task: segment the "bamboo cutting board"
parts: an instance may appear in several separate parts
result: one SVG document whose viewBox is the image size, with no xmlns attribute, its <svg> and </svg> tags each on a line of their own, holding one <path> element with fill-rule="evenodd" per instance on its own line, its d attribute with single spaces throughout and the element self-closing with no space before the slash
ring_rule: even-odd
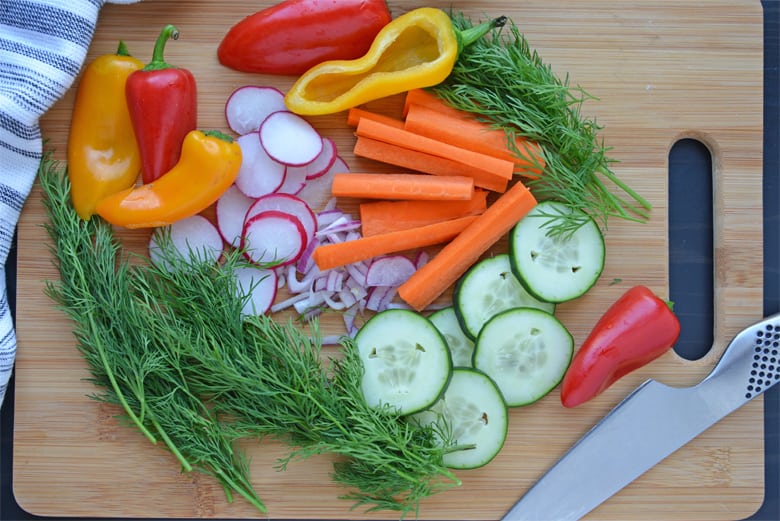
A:
<svg viewBox="0 0 780 521">
<path fill-rule="evenodd" d="M 552 69 L 598 98 L 584 106 L 605 127 L 603 135 L 618 162 L 614 171 L 654 204 L 652 219 L 646 225 L 612 221 L 607 234 L 608 259 L 601 281 L 585 298 L 558 307 L 558 315 L 580 343 L 603 310 L 631 285 L 644 283 L 663 295 L 668 294 L 667 184 L 669 148 L 682 136 L 703 140 L 713 155 L 715 342 L 708 356 L 692 363 L 670 353 L 619 382 L 601 396 L 576 410 L 562 408 L 557 390 L 533 406 L 512 410 L 509 439 L 499 457 L 483 469 L 458 472 L 462 486 L 423 501 L 420 519 L 499 519 L 513 503 L 566 449 L 633 388 L 650 376 L 670 385 L 693 385 L 706 375 L 736 331 L 762 317 L 762 9 L 759 1 L 672 1 L 544 0 L 464 2 L 390 1 L 393 15 L 424 4 L 461 10 L 474 17 L 510 15 Z M 42 293 L 45 281 L 56 279 L 42 224 L 45 218 L 37 187 L 24 209 L 19 228 L 17 325 L 19 344 L 16 374 L 13 487 L 17 502 L 29 512 L 45 516 L 254 518 L 262 515 L 240 499 L 228 505 L 219 486 L 204 476 L 181 474 L 173 458 L 137 433 L 118 424 L 115 409 L 88 399 L 93 390 L 65 318 Z M 746 518 L 760 506 L 763 496 L 763 402 L 757 398 L 657 466 L 592 513 L 590 519 L 669 519 L 706 520 Z M 220 67 L 215 56 L 217 43 L 235 21 L 273 2 L 232 0 L 147 0 L 137 5 L 104 7 L 89 58 L 115 50 L 117 39 L 123 39 L 136 56 L 147 62 L 157 33 L 164 23 L 174 23 L 181 31 L 180 41 L 168 43 L 168 62 L 191 69 L 199 81 L 200 127 L 226 129 L 222 108 L 231 90 L 245 84 L 274 85 L 285 91 L 294 78 L 242 74 Z M 350 519 L 393 519 L 393 513 L 352 511 L 338 496 L 344 491 L 329 482 L 330 460 L 325 456 L 293 464 L 285 473 L 274 470 L 276 458 L 285 453 L 279 444 L 247 442 L 253 481 L 273 518 Z M 378 165 L 352 157 L 353 136 L 342 114 L 311 119 L 317 128 L 335 140 L 343 157 L 354 169 L 378 169 Z M 44 134 L 58 157 L 63 158 L 74 92 L 73 88 L 43 120 Z M 371 105 L 390 114 L 399 112 L 400 96 Z M 123 236 L 130 248 L 141 248 L 148 236 L 141 232 Z M 338 331 L 339 320 L 327 317 L 326 331 Z"/>
</svg>

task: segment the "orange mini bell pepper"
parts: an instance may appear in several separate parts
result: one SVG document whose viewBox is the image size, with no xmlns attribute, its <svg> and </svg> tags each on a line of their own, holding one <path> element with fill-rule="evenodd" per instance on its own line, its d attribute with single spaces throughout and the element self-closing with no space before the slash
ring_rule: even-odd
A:
<svg viewBox="0 0 780 521">
<path fill-rule="evenodd" d="M 124 43 L 120 42 L 116 53 L 99 56 L 89 64 L 80 80 L 73 111 L 67 150 L 68 174 L 71 185 L 71 195 L 72 203 L 78 215 L 86 220 L 92 216 L 97 202 L 108 195 L 127 188 L 134 184 L 141 170 L 140 154 L 132 126 L 125 94 L 125 84 L 129 75 L 144 66 L 143 62 L 129 55 Z"/>
<path fill-rule="evenodd" d="M 163 226 L 194 215 L 208 208 L 229 188 L 236 178 L 242 162 L 242 154 L 239 144 L 230 137 L 219 132 L 194 130 L 189 132 L 184 139 L 180 159 L 172 169 L 151 183 L 130 188 L 104 198 L 97 204 L 96 213 L 111 224 L 128 228 L 143 228 Z"/>
</svg>

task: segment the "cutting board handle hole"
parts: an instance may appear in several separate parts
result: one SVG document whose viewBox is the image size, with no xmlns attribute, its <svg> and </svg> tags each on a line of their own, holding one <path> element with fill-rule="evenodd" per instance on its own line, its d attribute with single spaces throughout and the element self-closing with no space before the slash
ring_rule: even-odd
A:
<svg viewBox="0 0 780 521">
<path fill-rule="evenodd" d="M 701 141 L 691 138 L 684 138 L 675 142 L 670 150 L 668 178 L 669 210 L 669 275 L 670 297 L 681 324 L 681 333 L 674 349 L 678 355 L 688 360 L 697 360 L 705 356 L 713 345 L 714 333 L 713 199 L 713 164 L 710 150 Z"/>
</svg>

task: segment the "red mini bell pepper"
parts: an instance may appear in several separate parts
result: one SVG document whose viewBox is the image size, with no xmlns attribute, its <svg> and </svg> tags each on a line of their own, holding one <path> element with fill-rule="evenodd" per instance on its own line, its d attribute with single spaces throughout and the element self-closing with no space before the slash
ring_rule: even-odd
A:
<svg viewBox="0 0 780 521">
<path fill-rule="evenodd" d="M 173 66 L 165 62 L 163 56 L 166 42 L 170 39 L 178 39 L 178 30 L 172 25 L 167 25 L 162 30 L 155 44 L 152 59 L 144 68 L 131 74 L 127 79 L 126 96 L 131 119 L 140 153 L 142 165 L 142 179 L 144 183 L 149 183 L 157 179 L 176 165 L 180 157 L 182 144 L 186 135 L 197 127 L 197 91 L 195 78 L 189 70 Z"/>
<path fill-rule="evenodd" d="M 238 71 L 287 75 L 297 75 L 324 61 L 338 59 L 351 60 L 361 56 L 367 52 L 379 30 L 392 20 L 385 0 L 286 0 L 274 6 L 257 12 L 240 21 L 227 32 L 218 49 L 218 59 L 224 65 Z"/>
<path fill-rule="evenodd" d="M 599 320 L 581 347 L 576 353 L 562 383 L 561 400 L 565 407 L 575 407 L 598 395 L 623 376 L 643 366 L 668 351 L 676 342 L 680 332 L 680 324 L 669 303 L 661 299 L 645 286 L 635 286 L 630 289 L 611 306 Z"/>
</svg>

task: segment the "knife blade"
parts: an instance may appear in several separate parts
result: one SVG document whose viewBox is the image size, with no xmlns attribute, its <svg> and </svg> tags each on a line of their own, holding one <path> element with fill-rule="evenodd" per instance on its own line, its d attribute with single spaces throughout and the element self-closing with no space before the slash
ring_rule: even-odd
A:
<svg viewBox="0 0 780 521">
<path fill-rule="evenodd" d="M 651 379 L 639 386 L 568 450 L 521 498 L 503 517 L 502 521 L 567 521 L 580 519 L 620 490 L 723 418 L 780 381 L 780 314 L 776 314 L 746 328 L 735 336 L 710 374 L 697 385 L 686 388 L 675 388 Z"/>
</svg>

